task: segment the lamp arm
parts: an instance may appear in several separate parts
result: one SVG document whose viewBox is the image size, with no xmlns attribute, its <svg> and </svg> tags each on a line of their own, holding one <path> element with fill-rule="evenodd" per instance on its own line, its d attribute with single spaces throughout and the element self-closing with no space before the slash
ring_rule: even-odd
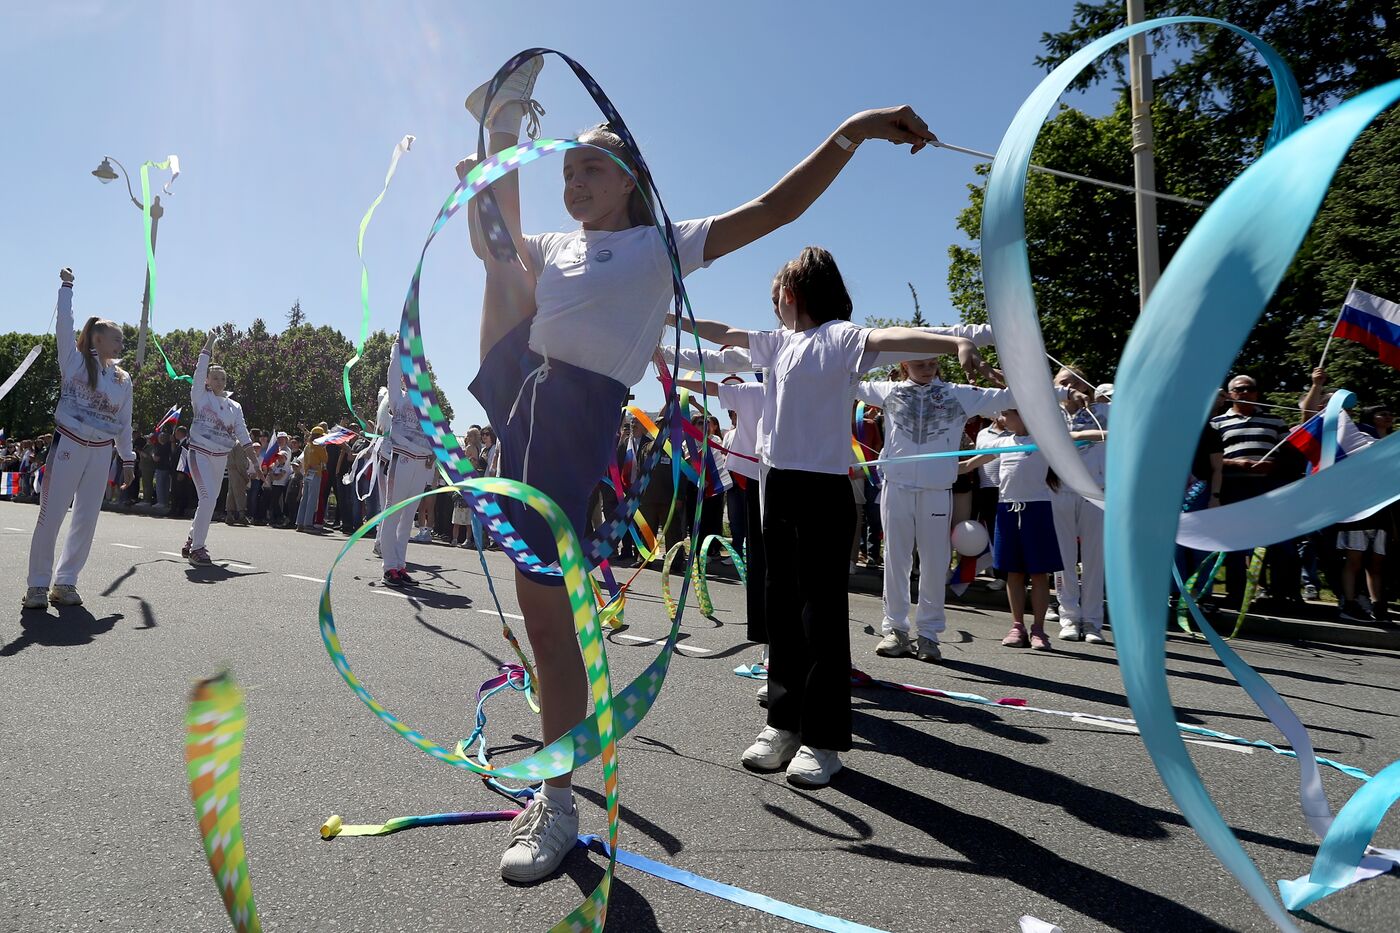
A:
<svg viewBox="0 0 1400 933">
<path fill-rule="evenodd" d="M 144 210 L 144 205 L 136 198 L 132 189 L 129 176 L 123 165 L 116 159 L 110 156 L 106 156 L 106 158 L 115 163 L 121 171 L 127 186 L 130 199 L 135 206 L 139 209 Z"/>
</svg>

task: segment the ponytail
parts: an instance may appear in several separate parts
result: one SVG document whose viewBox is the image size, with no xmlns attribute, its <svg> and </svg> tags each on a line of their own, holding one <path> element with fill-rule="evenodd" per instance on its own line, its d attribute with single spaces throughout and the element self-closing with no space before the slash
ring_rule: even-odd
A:
<svg viewBox="0 0 1400 933">
<path fill-rule="evenodd" d="M 93 331 L 101 322 L 100 318 L 93 316 L 88 319 L 84 325 L 77 340 L 77 348 L 82 356 L 87 372 L 90 388 L 96 389 L 98 382 L 98 371 L 99 365 L 96 355 L 96 350 L 93 344 Z"/>
</svg>

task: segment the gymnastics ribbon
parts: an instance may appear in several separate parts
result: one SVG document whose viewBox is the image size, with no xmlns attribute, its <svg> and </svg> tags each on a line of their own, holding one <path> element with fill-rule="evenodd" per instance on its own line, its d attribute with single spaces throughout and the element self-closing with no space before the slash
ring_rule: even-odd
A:
<svg viewBox="0 0 1400 933">
<path fill-rule="evenodd" d="M 239 784 L 241 758 L 245 728 L 244 696 L 227 671 L 195 684 L 187 710 L 185 754 L 189 786 L 209 867 L 233 926 L 240 933 L 258 933 L 261 929 L 253 898 L 240 819 Z"/>
<path fill-rule="evenodd" d="M 2 400 L 25 374 L 42 352 L 42 344 L 33 347 L 15 370 L 0 387 L 0 400 Z"/>
<path fill-rule="evenodd" d="M 1173 724 L 1165 668 L 1165 634 L 1159 620 L 1168 582 L 1160 568 L 1170 565 L 1179 521 L 1253 505 L 1235 516 L 1278 510 L 1280 522 L 1300 534 L 1393 497 L 1393 487 L 1374 478 L 1395 476 L 1400 464 L 1400 447 L 1394 439 L 1385 439 L 1317 474 L 1254 500 L 1184 517 L 1179 512 L 1181 482 L 1221 380 L 1289 265 L 1325 195 L 1333 174 L 1357 136 L 1400 96 L 1400 81 L 1360 94 L 1299 128 L 1296 89 L 1275 51 L 1249 36 L 1271 67 L 1280 104 L 1270 148 L 1217 198 L 1192 230 L 1161 277 L 1131 335 L 1118 368 L 1114 440 L 1108 446 L 1106 513 L 1106 575 L 1122 676 L 1144 742 L 1165 785 L 1200 836 L 1277 926 L 1290 932 L 1296 928 L 1212 802 Z M 1055 95 L 1090 59 L 1128 36 L 1165 24 L 1203 21 L 1195 18 L 1170 18 L 1122 29 L 1078 52 L 1047 79 Z M 1373 791 L 1350 807 L 1348 826 L 1358 835 L 1373 834 L 1390 801 Z M 1358 863 L 1321 862 L 1322 852 L 1350 857 L 1355 847 L 1335 843 L 1339 820 L 1325 837 L 1311 877 L 1316 883 L 1330 883 Z M 1011 330 L 1032 323 L 1033 307 L 991 309 L 1000 341 Z M 1048 431 L 1041 443 L 1061 445 L 1051 465 L 1077 489 L 1084 485 L 1084 473 L 1066 473 L 1060 466 L 1074 467 L 1060 438 Z M 1005 192 L 999 192 L 994 210 L 1006 211 Z M 1007 251 L 1004 232 L 994 250 Z M 1007 135 L 1029 135 L 1024 124 Z M 1028 400 L 1018 392 L 1024 418 Z M 988 275 L 990 307 L 994 275 Z M 1011 274 L 1003 261 L 999 275 Z"/>
<path fill-rule="evenodd" d="M 344 395 L 349 409 L 364 430 L 366 437 L 375 438 L 380 436 L 373 432 L 354 406 L 350 381 L 350 371 L 361 359 L 368 336 L 371 317 L 369 294 L 368 272 L 363 250 L 365 235 L 369 224 L 377 208 L 386 196 L 388 188 L 396 172 L 400 157 L 409 151 L 416 138 L 412 135 L 405 135 L 394 148 L 381 191 L 370 205 L 359 224 L 357 242 L 357 253 L 361 266 L 360 291 L 362 314 L 360 329 L 353 355 L 343 368 L 342 377 Z"/>
<path fill-rule="evenodd" d="M 669 583 L 671 562 L 676 555 L 684 550 L 688 559 L 688 575 L 696 590 L 698 609 L 703 616 L 713 616 L 714 609 L 707 585 L 708 553 L 711 545 L 717 543 L 729 554 L 739 575 L 741 584 L 747 586 L 747 571 L 745 562 L 731 542 L 719 535 L 712 534 L 706 537 L 696 557 L 689 538 L 679 541 L 666 552 L 662 562 L 660 586 L 662 597 L 669 614 L 676 614 L 677 606 L 671 595 Z"/>
<path fill-rule="evenodd" d="M 142 194 L 142 207 L 149 288 L 149 298 L 147 310 L 147 323 L 148 335 L 162 357 L 168 378 L 174 381 L 192 384 L 192 376 L 177 373 L 156 336 L 153 324 L 157 293 L 157 278 L 154 252 L 153 223 L 150 211 L 152 202 L 149 179 L 149 169 L 171 170 L 171 177 L 163 187 L 163 191 L 169 196 L 171 186 L 180 173 L 178 156 L 172 154 L 163 162 L 146 161 L 140 168 L 140 178 Z"/>
</svg>

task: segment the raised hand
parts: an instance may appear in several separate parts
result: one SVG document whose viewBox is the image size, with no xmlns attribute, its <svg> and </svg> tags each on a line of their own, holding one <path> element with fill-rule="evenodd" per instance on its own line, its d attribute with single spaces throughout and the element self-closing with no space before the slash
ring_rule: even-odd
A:
<svg viewBox="0 0 1400 933">
<path fill-rule="evenodd" d="M 911 144 L 911 154 L 917 152 L 928 144 L 937 142 L 937 138 L 922 119 L 911 107 L 905 106 L 866 111 L 852 116 L 843 127 L 843 133 L 857 143 L 867 139 L 884 139 L 898 145 Z"/>
</svg>

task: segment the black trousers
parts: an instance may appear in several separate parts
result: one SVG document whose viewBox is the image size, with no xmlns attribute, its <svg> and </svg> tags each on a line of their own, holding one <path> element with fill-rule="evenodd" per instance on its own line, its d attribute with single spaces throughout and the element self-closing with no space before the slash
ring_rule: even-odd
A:
<svg viewBox="0 0 1400 933">
<path fill-rule="evenodd" d="M 760 485 L 757 480 L 749 480 L 745 490 L 743 504 L 746 511 L 746 534 L 744 554 L 746 561 L 747 584 L 746 588 L 747 636 L 749 641 L 764 644 L 769 642 L 768 626 L 766 610 L 767 564 L 761 518 L 761 506 Z"/>
<path fill-rule="evenodd" d="M 770 638 L 768 726 L 799 733 L 803 745 L 826 750 L 845 751 L 851 748 L 850 638 L 848 624 L 848 579 L 849 547 L 855 530 L 855 509 L 850 480 L 844 475 L 772 469 L 767 476 L 763 529 L 766 570 L 766 614 Z"/>
</svg>

